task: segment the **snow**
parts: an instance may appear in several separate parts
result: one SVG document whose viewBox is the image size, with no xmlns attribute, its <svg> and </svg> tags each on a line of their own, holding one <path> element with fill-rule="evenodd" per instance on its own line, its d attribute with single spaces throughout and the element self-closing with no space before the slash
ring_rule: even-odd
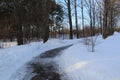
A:
<svg viewBox="0 0 120 80">
<path fill-rule="evenodd" d="M 95 46 L 95 52 L 90 52 L 87 50 L 85 45 L 81 43 L 78 43 L 76 44 L 64 51 L 60 58 L 60 65 L 62 66 L 61 69 L 66 76 L 68 76 L 69 80 L 120 80 L 120 74 L 119 76 L 120 70 L 120 53 L 119 49 L 120 45 L 120 33 L 115 32 L 114 35 L 109 37 L 105 40 L 100 39 L 100 37 L 96 40 L 101 43 Z"/>
<path fill-rule="evenodd" d="M 0 42 L 0 48 L 6 48 L 10 47 L 18 45 L 17 44 L 17 42 Z"/>
<path fill-rule="evenodd" d="M 54 39 L 50 40 L 46 43 L 45 44 L 41 42 L 36 42 L 25 45 L 19 46 L 15 46 L 8 48 L 0 49 L 0 80 L 10 80 L 11 76 L 21 67 L 26 63 L 33 59 L 35 57 L 48 50 L 53 49 L 55 48 L 64 46 L 72 44 L 79 42 L 79 40 L 77 40 L 77 39 L 73 41 L 71 40 L 61 40 L 55 39 L 53 40 Z M 24 76 L 24 73 L 23 74 Z"/>
<path fill-rule="evenodd" d="M 22 69 L 25 69 L 23 65 L 30 61 L 35 57 L 48 50 L 72 44 L 74 44 L 74 45 L 70 47 L 63 51 L 62 50 L 62 55 L 60 55 L 58 60 L 57 61 L 59 65 L 60 70 L 63 75 L 64 73 L 66 78 L 67 76 L 68 80 L 120 80 L 120 74 L 119 76 L 120 70 L 120 50 L 119 52 L 120 44 L 120 33 L 115 32 L 114 35 L 111 36 L 104 40 L 103 38 L 102 40 L 102 36 L 98 36 L 96 43 L 95 50 L 95 52 L 90 52 L 87 45 L 84 45 L 83 39 L 65 40 L 51 39 L 46 43 L 45 44 L 41 42 L 36 42 L 25 45 L 19 46 L 13 46 L 9 48 L 0 49 L 0 80 L 14 80 L 12 77 L 16 77 L 16 79 L 15 80 L 19 80 L 19 78 L 18 74 L 15 74 L 17 70 L 21 69 L 20 75 L 21 76 L 23 76 L 25 70 L 22 71 Z M 24 68 L 21 68 L 22 67 Z"/>
</svg>

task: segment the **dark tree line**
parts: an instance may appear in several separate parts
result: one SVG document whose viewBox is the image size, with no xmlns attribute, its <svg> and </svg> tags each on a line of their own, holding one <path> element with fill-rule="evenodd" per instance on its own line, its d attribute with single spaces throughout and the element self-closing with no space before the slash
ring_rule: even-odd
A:
<svg viewBox="0 0 120 80">
<path fill-rule="evenodd" d="M 120 8 L 119 4 L 120 6 L 120 2 L 116 0 L 104 0 L 103 4 L 104 2 L 104 8 L 103 13 L 104 11 L 103 18 L 103 38 L 107 38 L 108 36 L 113 34 L 117 24 L 117 21 L 120 21 L 118 19 L 120 15 L 120 13 L 119 15 L 120 10 L 117 10 Z"/>
<path fill-rule="evenodd" d="M 58 4 L 53 0 L 0 0 L 0 38 L 6 40 L 4 39 L 8 38 L 12 41 L 15 37 L 17 39 L 18 45 L 19 45 L 23 44 L 25 40 L 28 41 L 32 38 L 43 39 L 44 44 L 48 39 L 49 37 L 49 30 L 50 32 L 49 26 L 53 24 L 60 25 L 63 19 L 63 13 L 62 6 Z"/>
<path fill-rule="evenodd" d="M 36 39 L 37 40 L 41 40 L 42 38 L 44 43 L 48 40 L 49 36 L 49 35 L 54 36 L 54 35 L 57 31 L 60 35 L 62 30 L 63 31 L 64 31 L 63 28 L 64 25 L 62 24 L 64 11 L 63 13 L 63 7 L 65 7 L 65 9 L 67 13 L 67 17 L 69 25 L 69 38 L 72 39 L 75 32 L 77 38 L 81 37 L 85 37 L 92 36 L 96 35 L 96 33 L 101 33 L 103 36 L 103 38 L 107 38 L 110 35 L 112 35 L 116 27 L 119 22 L 120 14 L 120 1 L 118 0 L 63 0 L 62 5 L 63 3 L 64 5 L 65 6 L 61 6 L 61 5 L 55 2 L 55 0 L 0 0 L 0 38 L 1 40 L 5 40 L 9 39 L 11 42 L 13 39 L 17 39 L 18 45 L 20 45 L 26 42 Z M 75 26 L 76 30 L 72 30 L 74 29 L 73 24 L 73 16 L 75 20 Z M 78 26 L 82 25 L 81 26 L 81 27 Z"/>
</svg>

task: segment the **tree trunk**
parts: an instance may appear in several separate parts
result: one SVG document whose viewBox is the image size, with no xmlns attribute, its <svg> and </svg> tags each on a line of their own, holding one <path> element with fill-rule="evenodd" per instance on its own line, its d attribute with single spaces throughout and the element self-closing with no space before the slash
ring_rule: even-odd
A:
<svg viewBox="0 0 120 80">
<path fill-rule="evenodd" d="M 92 11 L 92 5 L 91 0 L 89 0 L 90 7 L 89 11 L 90 23 L 90 27 L 91 31 L 89 32 L 91 32 L 91 36 L 93 36 L 93 24 Z"/>
<path fill-rule="evenodd" d="M 82 19 L 82 23 L 83 33 L 83 37 L 85 37 L 85 33 L 84 26 L 84 13 L 83 4 L 83 0 L 81 0 L 81 7 Z"/>
<path fill-rule="evenodd" d="M 107 38 L 108 34 L 107 28 L 108 30 L 108 24 L 107 26 L 108 22 L 108 19 L 107 21 L 108 15 L 108 4 L 107 6 L 108 0 L 105 0 L 104 3 L 104 13 L 103 26 L 103 37 L 102 35 L 103 39 Z"/>
<path fill-rule="evenodd" d="M 79 36 L 78 25 L 77 12 L 76 0 L 74 0 L 74 4 L 75 12 L 75 18 L 76 30 L 77 38 L 79 38 Z"/>
<path fill-rule="evenodd" d="M 43 41 L 44 43 L 47 42 L 47 41 L 49 37 L 49 27 L 47 23 L 46 24 L 46 25 L 43 26 L 45 27 L 44 30 L 43 34 L 44 32 L 43 37 Z"/>
<path fill-rule="evenodd" d="M 23 43 L 23 38 L 22 25 L 20 24 L 18 24 L 14 27 L 16 27 L 17 35 L 17 39 L 18 45 L 22 45 Z"/>
<path fill-rule="evenodd" d="M 68 11 L 69 22 L 70 30 L 70 39 L 73 39 L 73 35 L 72 22 L 71 11 L 70 0 L 68 0 L 68 5 L 67 3 Z"/>
<path fill-rule="evenodd" d="M 94 0 L 93 1 L 92 3 L 93 7 L 92 9 L 93 13 L 93 26 L 92 30 L 93 34 L 91 35 L 95 36 L 95 26 L 96 22 L 95 24 L 96 19 L 95 8 L 95 4 Z"/>
<path fill-rule="evenodd" d="M 49 26 L 48 19 L 49 21 L 48 17 L 49 18 L 48 12 L 49 14 L 48 10 L 49 11 L 47 8 L 47 2 L 48 4 L 50 3 L 46 1 L 48 0 L 44 0 L 45 5 L 44 3 L 43 8 L 44 6 L 43 13 L 44 13 L 43 16 L 44 16 L 43 23 L 42 23 L 44 27 L 43 28 L 43 41 L 44 43 L 47 42 L 47 41 L 49 37 Z"/>
</svg>

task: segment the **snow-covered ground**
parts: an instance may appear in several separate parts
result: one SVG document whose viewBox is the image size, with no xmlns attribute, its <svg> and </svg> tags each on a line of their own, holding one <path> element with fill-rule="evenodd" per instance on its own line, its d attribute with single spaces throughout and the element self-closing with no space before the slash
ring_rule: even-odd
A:
<svg viewBox="0 0 120 80">
<path fill-rule="evenodd" d="M 17 42 L 1 42 L 0 40 L 0 48 L 6 48 L 14 46 L 18 45 L 17 44 Z"/>
<path fill-rule="evenodd" d="M 96 52 L 92 52 L 94 53 L 87 51 L 87 50 L 86 46 L 81 43 L 78 43 L 64 51 L 62 55 L 61 54 L 60 65 L 62 66 L 61 70 L 62 68 L 63 73 L 67 75 L 69 78 L 69 80 L 120 80 L 120 50 L 120 33 L 115 33 L 114 35 L 109 37 L 105 40 L 103 40 L 99 38 L 97 41 L 101 43 L 97 45 L 96 44 L 95 51 Z"/>
<path fill-rule="evenodd" d="M 33 59 L 35 57 L 48 50 L 53 49 L 55 48 L 64 46 L 77 43 L 78 42 L 80 41 L 78 40 L 77 39 L 73 41 L 71 40 L 59 40 L 55 39 L 53 40 L 54 39 L 50 40 L 46 43 L 44 44 L 41 42 L 37 42 L 25 45 L 20 46 L 16 46 L 9 48 L 0 49 L 0 80 L 11 80 L 10 77 L 11 79 L 11 75 L 12 77 L 15 72 L 16 74 L 16 71 L 26 63 Z"/>
<path fill-rule="evenodd" d="M 89 52 L 88 47 L 89 46 L 84 45 L 82 39 L 68 40 L 62 40 L 52 39 L 48 41 L 48 42 L 44 44 L 41 42 L 36 42 L 25 45 L 19 46 L 15 46 L 8 48 L 0 49 L 0 80 L 10 80 L 11 76 L 16 73 L 17 70 L 21 68 L 24 64 L 30 61 L 35 57 L 48 50 L 64 46 L 72 44 L 75 44 L 62 52 L 64 53 L 60 56 L 59 60 L 57 60 L 61 68 L 62 73 L 66 75 L 69 79 L 70 80 L 120 80 L 120 58 L 120 49 L 119 51 L 120 45 L 120 33 L 117 33 L 117 31 L 114 35 L 109 37 L 105 40 L 102 39 L 100 35 L 97 39 L 97 43 L 95 47 L 95 52 Z"/>
</svg>

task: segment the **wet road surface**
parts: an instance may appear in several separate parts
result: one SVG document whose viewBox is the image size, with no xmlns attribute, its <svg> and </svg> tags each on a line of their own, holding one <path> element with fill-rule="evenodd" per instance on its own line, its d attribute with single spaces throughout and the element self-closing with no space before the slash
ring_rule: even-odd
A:
<svg viewBox="0 0 120 80">
<path fill-rule="evenodd" d="M 57 63 L 57 58 L 58 60 L 60 55 L 62 52 L 60 51 L 64 51 L 63 50 L 68 48 L 69 47 L 73 45 L 69 45 L 69 46 L 62 47 L 54 49 L 47 51 L 36 57 L 31 61 L 30 62 L 26 64 L 27 72 L 23 78 L 21 79 L 24 80 L 62 80 L 62 74 L 60 74 L 59 65 Z"/>
</svg>

